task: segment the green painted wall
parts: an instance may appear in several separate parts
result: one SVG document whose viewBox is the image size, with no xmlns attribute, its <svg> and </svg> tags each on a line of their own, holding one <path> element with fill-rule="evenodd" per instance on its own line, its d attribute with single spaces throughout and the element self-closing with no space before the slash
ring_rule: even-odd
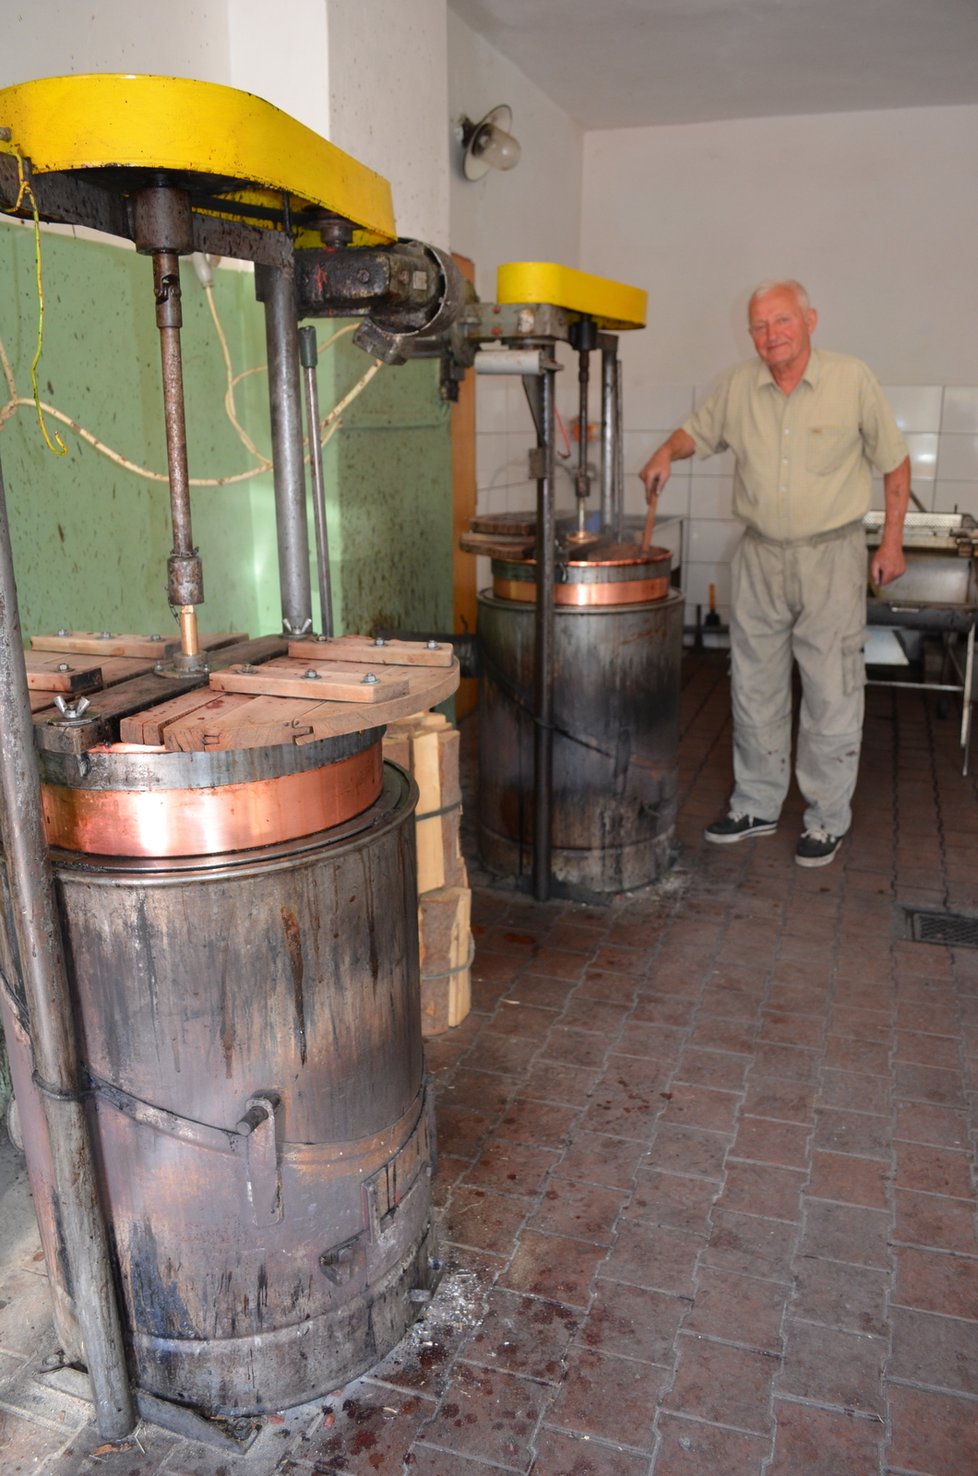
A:
<svg viewBox="0 0 978 1476">
<path fill-rule="evenodd" d="M 383 369 L 368 385 L 325 450 L 336 630 L 368 631 L 376 624 L 449 628 L 451 617 L 451 507 L 449 417 L 437 394 L 437 365 L 422 363 Z M 115 464 L 52 418 L 48 432 L 60 431 L 69 454 L 59 459 L 44 447 L 32 406 L 23 406 L 0 426 L 0 454 L 7 494 L 23 630 L 28 633 L 67 627 L 170 632 L 175 628 L 165 597 L 166 561 L 171 545 L 167 487 Z M 116 244 L 42 233 L 46 313 L 44 350 L 39 369 L 40 396 L 137 466 L 165 473 L 158 341 L 149 262 Z M 205 598 L 199 617 L 202 631 L 236 628 L 254 634 L 280 630 L 280 611 L 271 473 L 262 472 L 230 485 L 193 488 L 193 531 L 203 559 Z M 187 262 L 182 269 L 184 324 L 182 340 L 191 479 L 228 479 L 256 466 L 225 414 L 226 370 L 205 294 Z M 0 220 L 0 333 L 20 395 L 29 396 L 37 314 L 33 231 Z M 249 271 L 216 270 L 214 296 L 235 373 L 265 364 L 264 320 Z M 346 337 L 321 355 L 319 389 L 322 415 L 355 383 L 371 362 Z M 235 388 L 238 418 L 263 455 L 269 455 L 267 376 L 256 372 Z M 323 343 L 337 325 L 322 321 L 316 329 Z M 0 382 L 0 415 L 9 390 Z"/>
</svg>

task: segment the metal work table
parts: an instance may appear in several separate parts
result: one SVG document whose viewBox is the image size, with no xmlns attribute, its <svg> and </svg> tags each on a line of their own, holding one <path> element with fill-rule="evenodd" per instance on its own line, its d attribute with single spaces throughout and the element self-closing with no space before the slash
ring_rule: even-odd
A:
<svg viewBox="0 0 978 1476">
<path fill-rule="evenodd" d="M 941 636 L 944 656 L 940 682 L 913 682 L 875 678 L 870 685 L 919 688 L 960 696 L 962 704 L 960 735 L 963 775 L 968 771 L 973 702 L 975 630 L 978 619 L 978 524 L 969 514 L 910 512 L 905 521 L 904 540 L 907 568 L 902 576 L 883 588 L 870 586 L 867 601 L 867 622 L 870 627 L 885 627 L 895 631 L 906 630 Z M 870 549 L 879 545 L 883 521 L 882 512 L 870 512 L 863 521 Z"/>
</svg>

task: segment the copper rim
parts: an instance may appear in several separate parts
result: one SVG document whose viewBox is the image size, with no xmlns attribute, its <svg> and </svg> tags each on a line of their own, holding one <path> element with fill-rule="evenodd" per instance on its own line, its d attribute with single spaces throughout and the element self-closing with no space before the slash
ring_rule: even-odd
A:
<svg viewBox="0 0 978 1476">
<path fill-rule="evenodd" d="M 608 606 L 652 602 L 664 599 L 669 594 L 670 582 L 668 576 L 654 579 L 623 581 L 564 584 L 554 585 L 554 603 L 558 606 Z M 496 598 L 531 603 L 536 601 L 536 585 L 530 581 L 493 579 L 493 593 Z"/>
<path fill-rule="evenodd" d="M 367 809 L 380 795 L 383 778 L 382 746 L 379 740 L 365 750 L 317 769 L 244 783 L 210 787 L 156 790 L 92 790 L 42 783 L 42 801 L 46 836 L 49 845 L 87 854 L 134 857 L 202 856 L 265 847 L 331 829 Z"/>
</svg>

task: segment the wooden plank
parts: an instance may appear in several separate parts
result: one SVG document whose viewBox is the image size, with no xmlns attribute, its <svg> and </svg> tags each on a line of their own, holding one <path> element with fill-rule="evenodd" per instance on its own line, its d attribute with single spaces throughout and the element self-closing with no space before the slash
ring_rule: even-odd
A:
<svg viewBox="0 0 978 1476">
<path fill-rule="evenodd" d="M 108 657 L 100 661 L 103 686 L 108 687 L 123 681 L 152 672 L 156 661 L 146 658 Z"/>
<path fill-rule="evenodd" d="M 119 733 L 120 741 L 151 745 L 158 745 L 164 742 L 164 734 L 169 724 L 180 719 L 189 718 L 200 709 L 221 702 L 234 704 L 230 695 L 217 698 L 208 686 L 201 686 L 145 710 L 128 715 L 121 721 Z"/>
<path fill-rule="evenodd" d="M 229 693 L 224 695 L 237 700 L 205 711 L 201 709 L 185 718 L 172 723 L 165 729 L 164 742 L 168 750 L 205 751 L 302 743 L 324 735 L 317 732 L 313 721 L 327 704 L 303 702 L 297 699 Z M 364 721 L 362 727 L 374 726 Z"/>
<path fill-rule="evenodd" d="M 380 644 L 366 636 L 347 635 L 325 641 L 310 639 L 289 642 L 289 656 L 307 662 L 332 661 L 336 660 L 362 662 L 371 665 L 395 665 L 450 666 L 453 656 L 453 648 L 449 642 L 436 643 L 433 648 L 423 641 L 386 639 Z"/>
<path fill-rule="evenodd" d="M 287 651 L 287 642 L 284 637 L 271 635 L 254 638 L 247 637 L 212 652 L 208 664 L 213 672 L 235 663 L 247 663 L 257 665 L 285 655 Z"/>
<path fill-rule="evenodd" d="M 200 650 L 209 652 L 238 643 L 248 641 L 248 633 L 238 632 L 201 633 L 198 638 Z"/>
<path fill-rule="evenodd" d="M 73 654 L 101 655 L 161 660 L 179 650 L 179 639 L 164 640 L 161 636 L 152 636 L 129 634 L 116 634 L 82 631 L 66 631 L 62 633 L 40 635 L 31 637 L 31 649 L 39 651 L 54 651 Z"/>
<path fill-rule="evenodd" d="M 278 658 L 256 669 L 252 664 L 232 666 L 211 674 L 210 685 L 217 690 L 309 700 L 326 700 L 370 705 L 408 693 L 407 677 L 384 670 L 375 673 L 370 666 L 349 662 L 338 663 L 298 661 Z"/>
<path fill-rule="evenodd" d="M 214 694 L 209 688 L 203 688 L 196 696 L 201 699 L 196 706 L 181 714 L 175 713 L 159 727 L 159 741 L 167 751 L 199 751 L 201 747 L 209 748 L 215 746 L 207 743 L 205 734 L 215 723 L 232 719 L 241 710 L 252 705 L 254 700 L 243 694 L 227 693 Z"/>
<path fill-rule="evenodd" d="M 35 652 L 31 650 L 24 654 L 28 688 L 33 691 L 47 692 L 53 694 L 89 692 L 102 686 L 101 666 L 97 660 L 76 659 L 68 662 L 60 653 Z"/>
<path fill-rule="evenodd" d="M 55 752 L 80 753 L 98 743 L 116 741 L 121 718 L 194 687 L 203 686 L 200 677 L 167 678 L 150 674 L 97 691 L 93 696 L 83 724 L 68 726 L 59 721 L 59 713 L 49 708 L 33 714 L 35 727 L 35 741 L 40 748 Z"/>
<path fill-rule="evenodd" d="M 461 1023 L 471 1009 L 470 967 L 472 954 L 472 938 L 470 922 L 471 892 L 467 887 L 444 887 L 419 899 L 419 946 L 421 973 L 421 999 L 422 1031 L 425 1036 L 436 1035 Z"/>
<path fill-rule="evenodd" d="M 52 651 L 73 654 L 162 660 L 180 650 L 180 642 L 177 636 L 166 639 L 159 635 L 117 634 L 98 632 L 68 630 L 61 632 L 31 636 L 31 649 L 35 651 Z M 244 633 L 230 632 L 219 632 L 199 635 L 199 646 L 202 651 L 209 651 L 248 639 Z"/>
<path fill-rule="evenodd" d="M 255 708 L 223 716 L 206 729 L 187 734 L 186 748 L 190 749 L 247 747 L 286 742 L 303 743 L 382 726 L 442 702 L 454 693 L 458 680 L 458 664 L 456 660 L 450 669 L 404 668 L 409 690 L 405 695 L 373 704 L 326 701 L 311 704 L 294 699 L 268 697 L 255 700 Z M 181 740 L 182 721 L 167 728 L 166 744 L 176 746 Z"/>
</svg>

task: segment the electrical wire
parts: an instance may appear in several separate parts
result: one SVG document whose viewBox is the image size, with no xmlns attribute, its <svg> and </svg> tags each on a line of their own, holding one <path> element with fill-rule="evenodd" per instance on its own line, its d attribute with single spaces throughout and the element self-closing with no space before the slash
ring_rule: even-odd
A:
<svg viewBox="0 0 978 1476">
<path fill-rule="evenodd" d="M 43 414 L 60 422 L 112 463 L 144 480 L 164 484 L 169 483 L 169 476 L 140 465 L 116 451 L 68 414 L 39 399 L 36 372 L 42 347 L 44 314 L 41 275 L 40 223 L 36 203 L 23 169 L 23 162 L 17 150 L 0 140 L 0 151 L 11 153 L 17 159 L 21 189 L 13 206 L 0 207 L 5 213 L 16 214 L 26 196 L 30 198 L 34 218 L 36 273 L 39 305 L 38 340 L 31 371 L 33 399 L 18 394 L 14 372 L 4 344 L 0 338 L 0 364 L 9 396 L 0 409 L 0 432 L 18 408 L 34 405 L 45 442 L 55 455 L 67 456 L 67 447 L 59 434 L 55 433 L 58 450 L 51 442 L 44 424 Z M 234 374 L 227 341 L 211 284 L 202 283 L 224 363 L 227 381 L 224 399 L 225 414 L 243 446 L 256 459 L 257 465 L 242 472 L 217 478 L 189 478 L 189 486 L 201 488 L 214 488 L 238 484 L 270 472 L 273 464 L 257 447 L 238 419 L 234 393 L 238 384 L 252 375 L 267 372 L 267 365 L 258 365 Z M 321 445 L 325 445 L 342 425 L 342 414 L 383 366 L 383 361 L 377 359 L 354 386 L 321 421 Z M 320 355 L 341 338 L 355 331 L 356 323 L 337 329 L 319 348 Z"/>
<path fill-rule="evenodd" d="M 33 399 L 26 403 L 33 403 L 42 437 L 49 451 L 60 457 L 67 457 L 67 446 L 56 431 L 53 444 L 46 427 L 38 388 L 37 371 L 43 347 L 45 306 L 43 288 L 42 271 L 40 219 L 35 195 L 28 179 L 24 159 L 13 143 L 4 137 L 0 142 L 0 150 L 16 159 L 18 174 L 18 194 L 13 206 L 0 206 L 3 213 L 14 215 L 20 210 L 25 197 L 29 200 L 33 222 L 35 257 L 35 274 L 38 304 L 38 319 L 35 349 L 30 370 Z"/>
</svg>

